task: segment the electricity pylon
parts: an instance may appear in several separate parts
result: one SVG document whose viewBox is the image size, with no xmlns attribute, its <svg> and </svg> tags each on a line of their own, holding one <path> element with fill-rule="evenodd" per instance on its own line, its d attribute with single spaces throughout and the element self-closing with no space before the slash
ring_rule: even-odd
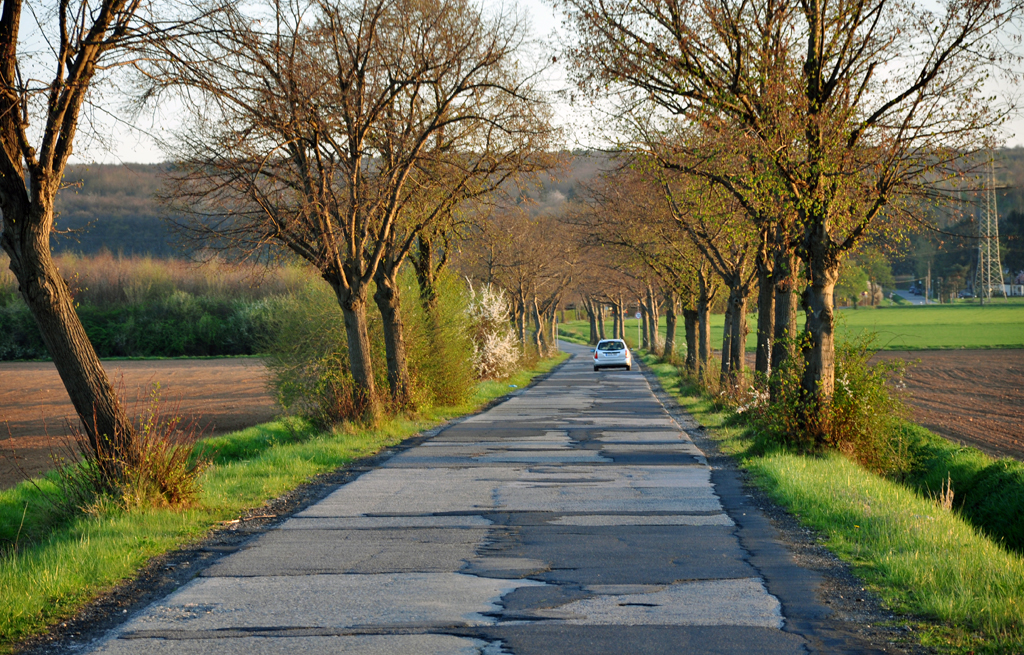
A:
<svg viewBox="0 0 1024 655">
<path fill-rule="evenodd" d="M 995 180 L 993 158 L 990 158 L 988 180 L 986 191 L 986 205 L 985 210 L 979 218 L 979 255 L 974 287 L 975 295 L 981 299 L 987 298 L 991 299 L 993 292 L 1006 295 L 1003 286 L 1002 271 L 999 246 L 998 223 L 999 218 L 996 203 Z"/>
</svg>

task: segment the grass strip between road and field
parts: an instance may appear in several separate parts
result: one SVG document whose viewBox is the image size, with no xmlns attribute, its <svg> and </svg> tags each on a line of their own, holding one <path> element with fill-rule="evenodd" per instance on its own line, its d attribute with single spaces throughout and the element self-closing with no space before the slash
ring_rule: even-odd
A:
<svg viewBox="0 0 1024 655">
<path fill-rule="evenodd" d="M 50 476 L 0 492 L 0 541 L 6 545 L 0 568 L 0 653 L 10 653 L 18 641 L 45 632 L 49 626 L 76 614 L 88 601 L 133 575 L 151 559 L 199 538 L 218 525 L 284 494 L 317 474 L 331 471 L 393 445 L 450 419 L 469 414 L 550 371 L 569 356 L 563 352 L 505 380 L 481 382 L 472 398 L 462 406 L 431 409 L 418 419 L 395 418 L 384 422 L 374 430 L 342 428 L 329 432 L 316 432 L 296 420 L 280 420 L 204 441 L 214 462 L 204 473 L 198 507 L 184 510 L 152 509 L 125 511 L 107 508 L 49 528 L 39 523 L 46 520 L 48 503 L 41 493 L 57 491 Z M 47 530 L 24 546 L 23 538 L 34 531 Z"/>
<path fill-rule="evenodd" d="M 752 439 L 747 428 L 730 419 L 735 415 L 680 378 L 677 367 L 645 354 L 643 361 L 680 405 L 706 427 L 723 452 L 733 456 L 761 489 L 804 524 L 819 533 L 822 545 L 852 565 L 853 572 L 893 610 L 903 615 L 902 622 L 916 630 L 923 644 L 948 652 L 1024 652 L 1024 558 L 991 540 L 957 512 L 942 508 L 936 497 L 871 473 L 839 455 L 811 456 L 779 451 L 761 455 L 751 454 Z"/>
</svg>

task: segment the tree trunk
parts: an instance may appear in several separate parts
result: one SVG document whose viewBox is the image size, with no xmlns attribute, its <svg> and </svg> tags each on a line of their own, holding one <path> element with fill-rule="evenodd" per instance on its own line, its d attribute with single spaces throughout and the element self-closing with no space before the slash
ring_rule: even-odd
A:
<svg viewBox="0 0 1024 655">
<path fill-rule="evenodd" d="M 620 295 L 617 303 L 614 307 L 616 313 L 618 328 L 618 333 L 617 338 L 625 340 L 625 329 L 624 324 L 626 307 L 625 309 L 625 302 Z"/>
<path fill-rule="evenodd" d="M 649 339 L 649 332 L 648 328 L 650 311 L 648 307 L 642 299 L 638 301 L 638 306 L 640 310 L 641 318 L 641 324 L 640 328 L 641 336 L 641 340 L 640 347 L 645 350 L 652 352 L 654 351 Z"/>
<path fill-rule="evenodd" d="M 535 296 L 532 302 L 532 316 L 535 324 L 534 343 L 536 349 L 539 357 L 544 357 L 547 349 L 542 320 Z"/>
<path fill-rule="evenodd" d="M 733 332 L 733 304 L 730 297 L 730 302 L 727 303 L 723 324 L 723 342 L 721 354 L 720 371 L 720 381 L 723 386 L 728 384 L 730 376 L 730 369 L 732 362 Z"/>
<path fill-rule="evenodd" d="M 659 325 L 660 321 L 659 302 L 652 288 L 649 284 L 646 289 L 647 295 L 648 318 L 647 325 L 649 346 L 649 350 L 655 354 L 661 354 L 660 343 Z"/>
<path fill-rule="evenodd" d="M 513 304 L 513 310 L 516 326 L 517 337 L 522 348 L 525 350 L 527 346 L 527 333 L 528 329 L 525 302 L 521 299 L 516 299 Z"/>
<path fill-rule="evenodd" d="M 804 292 L 803 301 L 806 318 L 805 329 L 809 337 L 804 352 L 805 362 L 801 385 L 805 398 L 811 399 L 812 411 L 830 400 L 834 392 L 835 375 L 833 291 L 839 274 L 839 265 L 820 268 L 817 275 L 812 275 L 811 283 Z"/>
<path fill-rule="evenodd" d="M 417 238 L 417 246 L 414 252 L 410 252 L 410 260 L 413 265 L 419 290 L 421 303 L 428 311 L 436 309 L 437 295 L 435 277 L 433 243 L 422 234 Z"/>
<path fill-rule="evenodd" d="M 697 374 L 698 370 L 698 341 L 697 330 L 699 318 L 698 312 L 692 309 L 684 308 L 683 310 L 684 322 L 684 330 L 687 350 L 686 354 L 685 363 L 686 370 L 693 374 Z"/>
<path fill-rule="evenodd" d="M 49 245 L 52 210 L 34 207 L 29 211 L 42 214 L 20 218 L 14 208 L 4 206 L 2 245 L 10 257 L 9 268 L 18 280 L 19 290 L 39 329 L 41 337 L 51 357 L 90 442 L 97 453 L 106 456 L 104 474 L 109 482 L 116 482 L 120 478 L 124 465 L 133 466 L 130 446 L 134 433 L 133 425 L 121 404 L 75 310 L 71 292 L 52 260 Z"/>
<path fill-rule="evenodd" d="M 703 267 L 698 270 L 698 295 L 696 303 L 696 310 L 698 314 L 698 377 L 704 384 L 711 379 L 710 362 L 711 358 L 710 321 L 710 312 L 717 290 L 711 277 Z"/>
<path fill-rule="evenodd" d="M 605 307 L 604 303 L 599 303 L 596 308 L 598 332 L 598 336 L 599 340 L 603 340 L 606 338 L 605 325 Z"/>
<path fill-rule="evenodd" d="M 356 388 L 354 401 L 358 412 L 371 424 L 375 424 L 380 418 L 380 402 L 376 392 L 375 383 L 372 369 L 371 350 L 366 314 L 367 303 L 365 286 L 354 290 L 345 289 L 338 283 L 333 283 L 344 318 L 350 370 Z"/>
<path fill-rule="evenodd" d="M 411 383 L 409 375 L 404 333 L 397 280 L 397 269 L 382 261 L 374 277 L 376 288 L 374 299 L 382 317 L 382 325 L 385 344 L 388 379 L 392 400 L 396 407 L 405 407 L 411 399 Z"/>
<path fill-rule="evenodd" d="M 763 376 L 768 377 L 771 371 L 771 352 L 774 335 L 775 310 L 774 303 L 775 295 L 774 272 L 766 260 L 767 253 L 760 253 L 758 259 L 757 271 L 758 283 L 758 300 L 757 341 L 755 363 L 755 371 Z"/>
<path fill-rule="evenodd" d="M 675 354 L 676 325 L 677 321 L 676 309 L 677 301 L 674 292 L 670 291 L 665 291 L 666 330 L 666 334 L 662 356 L 662 360 L 671 361 Z"/>
<path fill-rule="evenodd" d="M 613 302 L 611 306 L 613 314 L 613 322 L 612 337 L 613 339 L 622 338 L 622 333 L 621 324 L 622 314 L 620 310 L 620 302 Z"/>
<path fill-rule="evenodd" d="M 556 313 L 557 303 L 552 303 L 551 308 L 549 309 L 547 318 L 548 320 L 547 327 L 549 336 L 548 343 L 548 349 L 547 356 L 553 356 L 558 350 L 558 343 Z"/>
<path fill-rule="evenodd" d="M 745 347 L 748 333 L 746 309 L 747 298 L 744 289 L 739 289 L 730 294 L 730 304 L 732 308 L 731 316 L 732 324 L 732 333 L 730 357 L 730 373 L 731 381 L 734 386 L 741 387 L 744 382 L 745 360 Z"/>
<path fill-rule="evenodd" d="M 710 369 L 711 357 L 710 313 L 711 305 L 710 301 L 698 302 L 697 314 L 698 312 L 698 333 L 697 337 L 698 355 L 698 375 L 700 379 L 705 380 L 710 379 L 711 371 Z"/>
<path fill-rule="evenodd" d="M 556 320 L 557 316 L 555 313 L 555 306 L 552 304 L 551 309 L 550 322 L 547 329 L 551 331 L 551 351 L 548 355 L 554 355 L 558 350 L 558 321 Z"/>
<path fill-rule="evenodd" d="M 584 307 L 588 315 L 589 327 L 589 345 L 595 345 L 598 343 L 597 316 L 597 310 L 594 303 L 589 300 L 584 300 Z"/>
<path fill-rule="evenodd" d="M 795 349 L 796 329 L 799 296 L 796 292 L 798 277 L 798 260 L 792 251 L 778 250 L 775 255 L 776 259 L 774 280 L 775 284 L 775 310 L 774 333 L 772 352 L 771 371 L 778 371 L 785 361 L 794 356 Z"/>
</svg>

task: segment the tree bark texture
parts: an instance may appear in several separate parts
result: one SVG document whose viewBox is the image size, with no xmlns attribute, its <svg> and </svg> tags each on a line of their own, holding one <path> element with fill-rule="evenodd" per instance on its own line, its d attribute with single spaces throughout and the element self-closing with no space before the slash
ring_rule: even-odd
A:
<svg viewBox="0 0 1024 655">
<path fill-rule="evenodd" d="M 606 338 L 605 325 L 605 307 L 604 303 L 598 303 L 596 308 L 598 332 L 598 336 L 599 340 L 603 340 Z"/>
<path fill-rule="evenodd" d="M 729 367 L 731 382 L 734 386 L 742 386 L 744 382 L 745 362 L 745 347 L 748 333 L 746 308 L 747 298 L 742 289 L 730 294 L 732 333 Z"/>
<path fill-rule="evenodd" d="M 698 373 L 698 340 L 697 331 L 699 318 L 696 310 L 684 308 L 682 311 L 684 319 L 684 331 L 687 350 L 685 360 L 685 368 L 692 374 Z"/>
<path fill-rule="evenodd" d="M 597 327 L 597 311 L 595 305 L 591 300 L 585 299 L 583 302 L 584 307 L 588 315 L 589 327 L 589 338 L 588 343 L 591 345 L 596 345 L 599 339 Z"/>
<path fill-rule="evenodd" d="M 625 340 L 626 337 L 624 324 L 626 308 L 626 303 L 620 295 L 618 303 L 615 307 L 616 314 L 618 319 L 618 334 L 617 338 Z"/>
<path fill-rule="evenodd" d="M 671 361 L 675 354 L 675 345 L 677 325 L 677 302 L 675 294 L 669 290 L 665 295 L 666 334 L 662 356 L 665 361 Z"/>
<path fill-rule="evenodd" d="M 437 301 L 436 276 L 433 243 L 425 236 L 420 234 L 417 238 L 416 248 L 410 253 L 410 260 L 413 265 L 420 294 L 420 300 L 425 309 L 429 311 L 436 309 Z"/>
<path fill-rule="evenodd" d="M 517 338 L 522 348 L 525 350 L 527 343 L 527 321 L 525 303 L 520 299 L 516 299 L 513 303 L 513 311 Z"/>
<path fill-rule="evenodd" d="M 660 314 L 659 300 L 656 296 L 652 287 L 648 285 L 646 291 L 647 298 L 648 316 L 647 326 L 648 332 L 649 350 L 655 354 L 662 354 L 661 347 L 661 341 L 659 332 Z"/>
<path fill-rule="evenodd" d="M 398 407 L 405 407 L 411 399 L 411 383 L 409 375 L 400 299 L 397 281 L 397 269 L 382 262 L 374 277 L 376 284 L 374 299 L 381 315 L 386 354 L 388 380 L 392 402 Z"/>
<path fill-rule="evenodd" d="M 806 319 L 805 327 L 808 337 L 804 353 L 805 362 L 801 384 L 804 396 L 812 400 L 812 404 L 820 406 L 830 400 L 834 392 L 835 379 L 834 322 L 833 294 L 839 271 L 837 267 L 821 269 L 804 292 L 803 302 Z"/>
<path fill-rule="evenodd" d="M 380 417 L 380 404 L 372 371 L 371 350 L 366 313 L 367 305 L 365 285 L 359 294 L 346 289 L 339 284 L 332 283 L 339 301 L 345 323 L 350 372 L 353 378 L 356 408 L 369 423 L 375 424 Z"/>
<path fill-rule="evenodd" d="M 710 302 L 698 303 L 697 314 L 698 312 L 698 333 L 697 337 L 698 347 L 698 376 L 704 380 L 710 380 L 711 372 L 710 366 L 711 358 L 710 309 L 711 309 Z"/>
<path fill-rule="evenodd" d="M 612 303 L 613 321 L 613 333 L 612 338 L 623 338 L 622 320 L 621 299 Z"/>
<path fill-rule="evenodd" d="M 641 320 L 641 340 L 640 347 L 645 350 L 653 353 L 653 348 L 649 338 L 649 331 L 648 326 L 649 324 L 650 310 L 645 301 L 642 299 L 638 301 L 638 306 L 640 310 L 641 317 L 640 322 Z"/>
<path fill-rule="evenodd" d="M 548 344 L 547 356 L 553 356 L 558 350 L 557 322 L 556 319 L 557 304 L 553 302 L 547 314 Z"/>
<path fill-rule="evenodd" d="M 734 306 L 732 302 L 728 302 L 726 308 L 723 325 L 723 343 L 721 352 L 720 371 L 720 381 L 723 386 L 728 384 L 730 376 L 730 369 L 732 362 L 733 328 L 733 319 L 732 314 Z"/>
<path fill-rule="evenodd" d="M 770 375 L 771 369 L 771 353 L 774 336 L 775 308 L 775 296 L 774 273 L 763 257 L 759 257 L 757 274 L 758 280 L 758 306 L 757 329 L 757 341 L 755 363 L 755 371 L 766 377 Z"/>
<path fill-rule="evenodd" d="M 698 292 L 695 306 L 698 316 L 698 378 L 705 382 L 710 381 L 711 377 L 710 364 L 711 360 L 710 315 L 712 304 L 717 293 L 717 288 L 714 284 L 712 278 L 705 269 L 701 267 L 698 271 Z"/>
<path fill-rule="evenodd" d="M 539 357 L 544 357 L 547 350 L 546 340 L 545 338 L 542 319 L 535 296 L 532 303 L 532 315 L 535 327 L 534 336 L 534 344 Z"/>
<path fill-rule="evenodd" d="M 775 285 L 775 315 L 773 335 L 771 370 L 778 371 L 785 361 L 793 357 L 795 350 L 797 316 L 799 297 L 796 292 L 798 281 L 798 260 L 793 252 L 780 249 L 775 254 L 776 261 L 774 267 L 776 273 L 773 277 Z"/>
</svg>

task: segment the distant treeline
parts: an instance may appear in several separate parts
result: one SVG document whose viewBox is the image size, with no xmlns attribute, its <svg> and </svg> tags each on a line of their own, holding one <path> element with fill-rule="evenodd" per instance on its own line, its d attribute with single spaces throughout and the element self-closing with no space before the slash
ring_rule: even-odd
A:
<svg viewBox="0 0 1024 655">
<path fill-rule="evenodd" d="M 121 164 L 68 165 L 64 181 L 67 186 L 58 195 L 56 209 L 58 213 L 57 228 L 61 233 L 53 235 L 51 242 L 54 252 L 97 253 L 104 249 L 128 256 L 172 257 L 183 255 L 162 217 L 166 212 L 156 199 L 169 165 Z"/>
<path fill-rule="evenodd" d="M 56 206 L 58 214 L 57 229 L 62 233 L 53 235 L 51 243 L 55 253 L 75 253 L 90 255 L 106 250 L 126 256 L 179 257 L 187 254 L 164 219 L 169 211 L 156 200 L 171 164 L 89 164 L 68 166 L 64 181 L 67 186 L 59 193 Z M 577 154 L 565 168 L 540 181 L 539 185 L 522 188 L 520 200 L 526 204 L 530 213 L 536 214 L 558 210 L 562 203 L 576 195 L 580 182 L 585 182 L 609 165 L 607 156 L 596 154 Z"/>
<path fill-rule="evenodd" d="M 187 254 L 163 219 L 167 211 L 156 199 L 171 164 L 91 164 L 69 166 L 65 176 L 66 187 L 57 197 L 58 229 L 69 233 L 53 235 L 52 244 L 56 253 L 94 254 L 104 250 L 125 256 L 180 257 Z M 981 210 L 979 198 L 966 198 L 960 213 L 936 217 L 943 229 L 970 236 L 963 239 L 927 232 L 914 236 L 900 253 L 888 253 L 897 275 L 923 275 L 931 262 L 933 275 L 962 277 L 964 286 L 972 274 L 977 241 L 971 238 L 977 230 L 972 216 Z M 1024 269 L 1024 147 L 996 151 L 996 164 L 1003 264 L 1011 273 Z M 590 153 L 577 153 L 564 170 L 555 172 L 551 179 L 542 179 L 539 185 L 523 188 L 521 199 L 533 214 L 557 211 L 563 202 L 574 198 L 585 183 L 610 165 L 607 156 Z"/>
</svg>

